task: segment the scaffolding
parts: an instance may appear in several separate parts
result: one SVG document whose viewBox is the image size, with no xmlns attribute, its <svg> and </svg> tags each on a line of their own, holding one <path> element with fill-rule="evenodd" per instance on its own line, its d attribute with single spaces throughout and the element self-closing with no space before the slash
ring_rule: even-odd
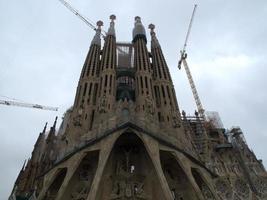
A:
<svg viewBox="0 0 267 200">
<path fill-rule="evenodd" d="M 132 44 L 130 43 L 122 42 L 118 42 L 117 44 L 116 42 L 117 52 L 117 68 L 133 68 L 134 66 L 134 49 Z"/>
</svg>

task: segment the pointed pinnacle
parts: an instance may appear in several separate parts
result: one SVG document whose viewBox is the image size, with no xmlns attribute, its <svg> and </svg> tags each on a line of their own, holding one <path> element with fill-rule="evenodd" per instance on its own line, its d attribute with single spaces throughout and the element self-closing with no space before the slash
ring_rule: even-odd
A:
<svg viewBox="0 0 267 200">
<path fill-rule="evenodd" d="M 47 121 L 45 125 L 42 133 L 45 133 L 47 128 L 48 123 Z"/>
<path fill-rule="evenodd" d="M 56 128 L 56 124 L 57 122 L 58 116 L 56 116 L 53 126 L 53 128 Z"/>
</svg>

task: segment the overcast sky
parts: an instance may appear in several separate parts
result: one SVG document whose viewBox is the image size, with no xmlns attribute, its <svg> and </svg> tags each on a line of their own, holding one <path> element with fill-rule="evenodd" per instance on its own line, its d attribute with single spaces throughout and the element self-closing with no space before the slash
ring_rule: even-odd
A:
<svg viewBox="0 0 267 200">
<path fill-rule="evenodd" d="M 26 108 L 0 106 L 0 200 L 6 200 L 24 160 L 29 157 L 39 133 L 43 128 L 46 121 L 51 126 L 57 114 L 60 118 L 65 110 L 72 105 L 80 72 L 94 32 L 56 0 L 0 0 L 0 95 L 0 99 L 6 99 L 2 96 L 8 96 L 28 102 L 60 107 L 59 113 Z M 267 70 L 267 22 L 267 0 L 203 0 L 197 2 L 199 6 L 195 18 L 188 46 L 188 62 L 198 89 L 201 100 L 206 110 L 215 110 L 219 112 L 225 127 L 241 126 L 248 143 L 259 159 L 263 159 L 267 167 L 267 106 L 266 78 Z M 142 17 L 142 22 L 146 28 L 152 21 L 156 26 L 156 32 L 170 69 L 175 86 L 180 109 L 190 113 L 194 113 L 195 107 L 192 95 L 184 69 L 177 71 L 178 54 L 183 45 L 193 6 L 196 1 L 188 0 L 115 0 L 111 1 L 105 0 L 100 1 L 86 0 L 69 0 L 69 2 L 83 14 L 93 21 L 104 20 L 104 30 L 108 28 L 110 14 L 117 15 L 116 26 L 117 41 L 131 41 L 134 17 L 138 15 Z"/>
</svg>

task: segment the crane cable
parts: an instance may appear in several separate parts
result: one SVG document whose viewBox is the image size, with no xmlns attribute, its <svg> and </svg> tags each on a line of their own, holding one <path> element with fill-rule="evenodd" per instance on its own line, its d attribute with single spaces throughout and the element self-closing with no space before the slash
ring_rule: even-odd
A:
<svg viewBox="0 0 267 200">
<path fill-rule="evenodd" d="M 94 30 L 98 30 L 97 29 L 93 24 L 93 21 L 87 18 L 80 14 L 78 10 L 72 7 L 67 1 L 63 0 L 58 0 L 67 8 L 78 17 L 84 22 L 91 28 Z M 102 37 L 105 38 L 105 36 L 106 32 L 103 30 L 101 30 L 101 34 Z M 105 34 L 102 33 L 103 31 Z"/>
</svg>

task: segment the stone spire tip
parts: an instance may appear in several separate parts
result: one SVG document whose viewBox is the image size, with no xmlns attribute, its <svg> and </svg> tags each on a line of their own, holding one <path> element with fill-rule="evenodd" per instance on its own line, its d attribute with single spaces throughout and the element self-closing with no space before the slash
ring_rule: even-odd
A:
<svg viewBox="0 0 267 200">
<path fill-rule="evenodd" d="M 141 22 L 141 17 L 139 16 L 137 16 L 133 19 L 135 19 L 135 21 Z"/>
<path fill-rule="evenodd" d="M 108 35 L 116 36 L 115 35 L 115 26 L 114 28 L 115 24 L 114 21 L 116 20 L 116 16 L 113 14 L 111 15 L 110 16 L 110 20 L 111 20 L 109 29 L 108 30 L 107 36 Z"/>
<path fill-rule="evenodd" d="M 96 33 L 91 43 L 91 45 L 95 44 L 96 45 L 101 46 L 101 37 L 100 39 L 101 31 L 101 26 L 103 26 L 103 21 L 99 20 L 99 22 L 98 20 L 96 24 L 97 26 L 96 30 L 95 28 L 96 32 Z"/>
<path fill-rule="evenodd" d="M 151 31 L 152 32 L 153 31 L 154 33 L 155 25 L 151 23 L 151 25 L 150 23 L 148 27 Z"/>
<path fill-rule="evenodd" d="M 99 22 L 98 20 L 96 24 L 99 30 L 100 29 L 102 28 L 100 27 L 104 25 L 103 21 L 99 20 Z"/>
<path fill-rule="evenodd" d="M 133 19 L 135 19 L 135 23 L 133 31 L 133 41 L 137 40 L 136 39 L 136 36 L 141 37 L 143 37 L 145 40 L 146 43 L 146 34 L 145 29 L 141 21 L 141 17 L 139 16 L 137 16 Z"/>
<path fill-rule="evenodd" d="M 113 13 L 111 16 L 110 14 L 110 19 L 112 22 L 117 19 L 116 18 L 116 17 Z"/>
<path fill-rule="evenodd" d="M 155 31 L 154 33 L 155 25 L 151 23 L 152 24 L 149 24 L 148 28 L 150 29 L 151 39 L 151 47 L 153 48 L 160 47 L 159 41 L 158 40 L 156 36 L 156 35 Z"/>
</svg>

